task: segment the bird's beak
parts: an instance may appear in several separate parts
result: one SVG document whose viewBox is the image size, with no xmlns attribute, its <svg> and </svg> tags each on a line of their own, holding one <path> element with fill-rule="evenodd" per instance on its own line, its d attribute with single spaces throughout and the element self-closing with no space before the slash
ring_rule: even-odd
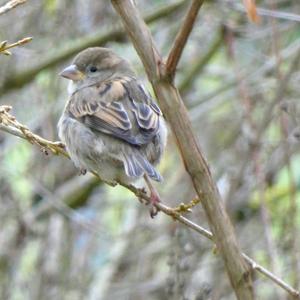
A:
<svg viewBox="0 0 300 300">
<path fill-rule="evenodd" d="M 64 69 L 63 71 L 58 74 L 63 77 L 74 81 L 78 81 L 83 79 L 84 78 L 84 74 L 80 71 L 78 69 L 76 65 L 72 64 Z"/>
</svg>

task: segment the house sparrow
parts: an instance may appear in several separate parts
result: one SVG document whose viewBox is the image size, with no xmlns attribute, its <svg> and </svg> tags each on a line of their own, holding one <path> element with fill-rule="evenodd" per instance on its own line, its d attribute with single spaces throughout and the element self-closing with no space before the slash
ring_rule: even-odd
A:
<svg viewBox="0 0 300 300">
<path fill-rule="evenodd" d="M 65 145 L 73 163 L 84 174 L 86 170 L 97 172 L 102 179 L 108 181 L 130 183 L 144 176 L 151 192 L 150 198 L 152 204 L 158 203 L 159 197 L 150 183 L 149 178 L 161 182 L 162 177 L 154 167 L 160 160 L 166 144 L 167 132 L 166 125 L 160 109 L 138 79 L 128 61 L 120 57 L 108 48 L 93 47 L 82 51 L 74 58 L 73 63 L 62 71 L 59 75 L 71 80 L 68 89 L 70 96 L 58 124 L 59 137 Z"/>
</svg>

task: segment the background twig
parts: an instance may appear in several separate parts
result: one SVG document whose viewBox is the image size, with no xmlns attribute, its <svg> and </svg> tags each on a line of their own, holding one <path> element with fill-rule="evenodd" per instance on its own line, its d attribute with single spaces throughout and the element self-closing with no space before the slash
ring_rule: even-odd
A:
<svg viewBox="0 0 300 300">
<path fill-rule="evenodd" d="M 28 0 L 11 0 L 13 1 L 9 1 L 4 5 L 0 7 L 0 15 L 1 15 L 11 10 L 17 6 L 25 3 Z"/>
<path fill-rule="evenodd" d="M 176 37 L 173 45 L 168 56 L 166 64 L 166 75 L 172 78 L 175 76 L 177 66 L 186 43 L 191 32 L 194 26 L 195 21 L 199 11 L 204 1 L 205 0 L 193 0 L 190 7 L 188 12 L 185 17 L 182 25 Z"/>
</svg>

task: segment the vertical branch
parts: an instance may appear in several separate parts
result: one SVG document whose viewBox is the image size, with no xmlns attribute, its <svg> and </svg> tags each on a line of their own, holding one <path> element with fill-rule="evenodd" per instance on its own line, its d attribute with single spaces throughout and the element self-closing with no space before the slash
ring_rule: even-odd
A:
<svg viewBox="0 0 300 300">
<path fill-rule="evenodd" d="M 176 37 L 173 45 L 168 56 L 166 67 L 166 75 L 173 79 L 175 75 L 177 66 L 188 38 L 193 28 L 196 18 L 201 7 L 204 1 L 205 0 L 193 0 L 188 12 L 185 17 L 182 25 Z"/>
<path fill-rule="evenodd" d="M 161 108 L 165 116 L 169 122 L 181 153 L 184 164 L 204 208 L 218 249 L 223 259 L 230 281 L 238 299 L 248 300 L 254 298 L 250 271 L 243 258 L 236 239 L 233 228 L 221 200 L 215 184 L 212 179 L 210 171 L 207 163 L 192 131 L 192 127 L 185 107 L 177 89 L 172 83 L 171 79 L 162 75 L 161 62 L 157 60 L 158 53 L 154 44 L 149 31 L 144 21 L 141 17 L 137 9 L 130 0 L 112 0 L 112 4 L 121 17 L 136 50 L 140 56 L 159 102 Z"/>
</svg>

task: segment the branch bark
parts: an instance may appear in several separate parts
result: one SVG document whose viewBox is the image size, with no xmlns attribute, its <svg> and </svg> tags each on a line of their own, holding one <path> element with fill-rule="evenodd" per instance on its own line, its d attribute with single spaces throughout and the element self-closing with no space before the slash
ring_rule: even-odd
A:
<svg viewBox="0 0 300 300">
<path fill-rule="evenodd" d="M 165 76 L 162 60 L 156 48 L 149 30 L 134 4 L 129 0 L 112 0 L 112 3 L 122 19 L 126 29 L 143 63 L 149 79 L 152 85 L 162 110 L 166 118 L 169 122 L 176 139 L 186 169 L 191 178 L 192 182 L 204 208 L 218 249 L 222 257 L 232 286 L 238 299 L 246 300 L 254 298 L 250 269 L 245 262 L 238 245 L 233 228 L 228 217 L 215 184 L 212 179 L 208 165 L 205 159 L 193 133 L 187 111 L 177 89 L 173 84 L 169 76 Z"/>
<path fill-rule="evenodd" d="M 182 25 L 176 37 L 173 45 L 167 59 L 166 68 L 166 73 L 172 81 L 174 78 L 176 73 L 176 69 L 186 43 L 195 23 L 198 13 L 204 1 L 205 0 L 193 0 L 188 12 L 186 15 Z"/>
<path fill-rule="evenodd" d="M 2 53 L 6 55 L 11 55 L 11 53 L 7 50 L 21 45 L 23 45 L 31 41 L 32 39 L 32 37 L 26 37 L 14 43 L 10 44 L 7 43 L 7 41 L 4 41 L 0 43 L 0 53 Z"/>
</svg>

